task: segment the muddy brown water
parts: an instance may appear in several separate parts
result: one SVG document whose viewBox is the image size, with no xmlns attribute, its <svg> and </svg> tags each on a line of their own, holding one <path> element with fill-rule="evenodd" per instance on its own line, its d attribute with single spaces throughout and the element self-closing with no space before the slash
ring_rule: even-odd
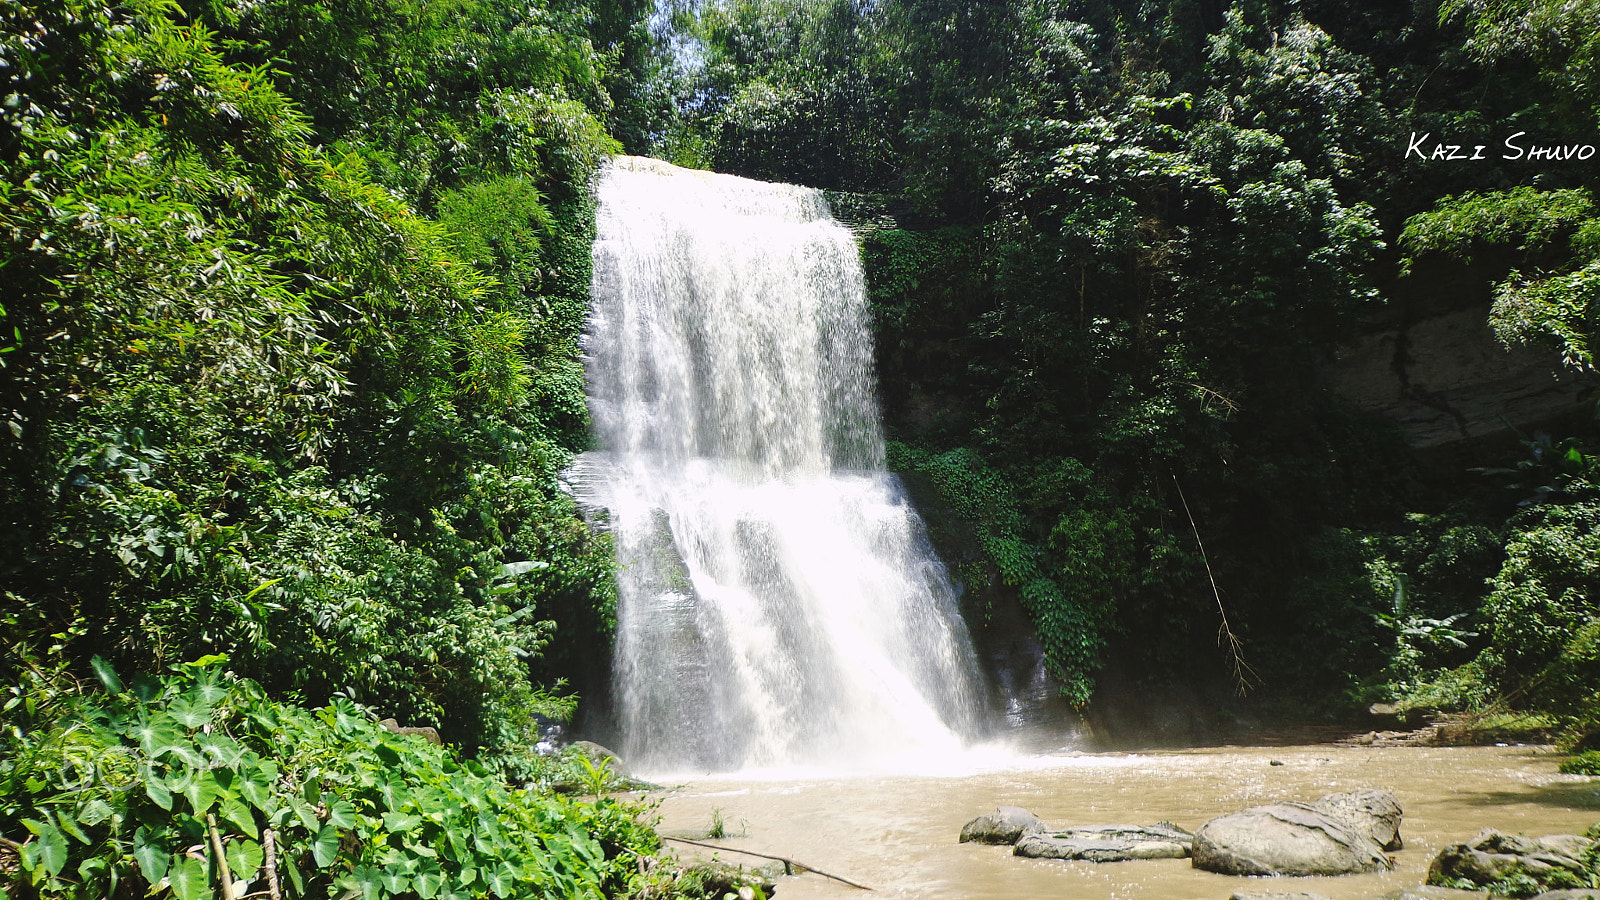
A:
<svg viewBox="0 0 1600 900">
<path fill-rule="evenodd" d="M 871 895 L 812 874 L 778 878 L 780 900 L 883 897 L 1019 900 L 1023 898 L 1145 898 L 1149 900 L 1224 900 L 1237 890 L 1314 892 L 1338 900 L 1369 898 L 1424 881 L 1428 865 L 1440 848 L 1489 827 L 1532 835 L 1581 832 L 1600 820 L 1600 780 L 1557 774 L 1558 755 L 1546 747 L 1362 747 L 1317 745 L 1290 747 L 1241 747 L 1033 758 L 1003 768 L 955 777 L 886 776 L 767 778 L 713 776 L 677 782 L 677 790 L 656 794 L 663 833 L 703 839 L 715 815 L 736 835 L 716 841 L 727 847 L 785 856 L 876 889 Z M 1393 854 L 1397 868 L 1391 873 L 1324 878 L 1240 878 L 1197 871 L 1185 859 L 1098 863 L 1016 859 L 1009 848 L 957 843 L 963 823 L 1000 805 L 1023 806 L 1052 826 L 1169 821 L 1192 831 L 1214 816 L 1270 801 L 1304 800 L 1369 785 L 1394 791 L 1404 809 L 1404 849 Z M 762 863 L 735 853 L 721 853 L 726 862 Z M 682 858 L 708 852 L 674 844 Z"/>
</svg>

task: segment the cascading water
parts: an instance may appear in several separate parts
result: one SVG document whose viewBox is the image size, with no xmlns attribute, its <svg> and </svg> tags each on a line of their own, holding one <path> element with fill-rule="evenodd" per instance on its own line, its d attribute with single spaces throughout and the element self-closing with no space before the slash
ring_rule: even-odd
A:
<svg viewBox="0 0 1600 900">
<path fill-rule="evenodd" d="M 625 758 L 646 771 L 726 770 L 801 764 L 871 768 L 914 755 L 951 754 L 972 731 L 982 701 L 973 653 L 950 585 L 896 481 L 886 471 L 874 395 L 865 294 L 856 245 L 816 191 L 682 169 L 651 160 L 619 158 L 600 177 L 591 328 L 586 344 L 590 401 L 602 450 L 581 457 L 573 475 L 587 501 L 607 509 L 620 563 L 615 685 Z"/>
</svg>

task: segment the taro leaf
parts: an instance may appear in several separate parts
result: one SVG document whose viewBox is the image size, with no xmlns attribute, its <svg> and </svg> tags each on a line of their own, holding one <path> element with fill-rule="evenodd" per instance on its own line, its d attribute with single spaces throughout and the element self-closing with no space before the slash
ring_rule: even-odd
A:
<svg viewBox="0 0 1600 900">
<path fill-rule="evenodd" d="M 146 795 L 159 807 L 164 810 L 171 810 L 173 797 L 162 776 L 146 765 L 143 769 Z"/>
<path fill-rule="evenodd" d="M 509 862 L 501 861 L 489 874 L 489 884 L 491 892 L 503 898 L 509 898 L 513 896 L 520 879 L 516 870 Z"/>
<path fill-rule="evenodd" d="M 80 828 L 70 812 L 64 810 L 59 814 L 58 825 L 62 832 L 86 845 L 92 843 L 91 839 Z"/>
<path fill-rule="evenodd" d="M 192 694 L 175 699 L 168 707 L 168 711 L 179 723 L 189 728 L 199 728 L 211 721 L 213 710 L 212 704 L 202 702 Z"/>
<path fill-rule="evenodd" d="M 291 801 L 291 808 L 296 816 L 307 831 L 314 832 L 318 830 L 319 823 L 314 808 L 309 804 L 297 798 Z"/>
<path fill-rule="evenodd" d="M 90 664 L 97 678 L 110 694 L 120 694 L 123 690 L 123 686 L 110 663 L 97 654 L 90 659 Z"/>
<path fill-rule="evenodd" d="M 350 874 L 340 879 L 339 883 L 343 886 L 353 889 L 359 889 L 362 900 L 376 900 L 381 891 L 380 872 L 374 867 L 363 865 L 353 870 Z"/>
<path fill-rule="evenodd" d="M 234 878 L 241 881 L 251 881 L 262 864 L 264 856 L 262 846 L 253 840 L 237 840 L 229 843 L 224 854 Z"/>
<path fill-rule="evenodd" d="M 157 884 L 167 873 L 172 861 L 171 856 L 163 847 L 159 837 L 149 828 L 141 827 L 135 832 L 133 855 L 145 880 L 152 885 Z"/>
<path fill-rule="evenodd" d="M 369 720 L 359 715 L 347 701 L 336 701 L 334 707 L 336 728 L 340 731 L 352 736 L 363 729 Z"/>
<path fill-rule="evenodd" d="M 402 894 L 411 886 L 411 879 L 399 866 L 389 865 L 378 873 L 378 880 L 386 891 L 391 894 Z"/>
<path fill-rule="evenodd" d="M 32 843 L 37 846 L 36 855 L 37 862 L 52 876 L 57 876 L 64 870 L 68 856 L 68 849 L 65 835 L 52 822 L 24 819 L 21 823 L 39 839 Z"/>
<path fill-rule="evenodd" d="M 166 716 L 159 716 L 153 720 L 141 719 L 130 735 L 138 740 L 142 751 L 149 757 L 154 759 L 187 746 L 186 736 Z"/>
<path fill-rule="evenodd" d="M 200 860 L 185 855 L 170 868 L 168 877 L 174 894 L 178 900 L 204 900 L 210 893 L 205 864 Z"/>
<path fill-rule="evenodd" d="M 339 837 L 337 828 L 330 824 L 323 827 L 312 842 L 313 858 L 319 868 L 325 868 L 332 864 L 337 857 L 339 845 Z"/>
<path fill-rule="evenodd" d="M 271 786 L 276 779 L 263 766 L 257 765 L 251 767 L 238 782 L 237 786 L 244 799 L 254 807 L 270 814 L 276 808 L 272 801 Z"/>
<path fill-rule="evenodd" d="M 354 807 L 344 799 L 334 799 L 328 806 L 328 823 L 341 828 L 353 828 L 356 824 L 356 813 Z"/>
<path fill-rule="evenodd" d="M 219 788 L 215 779 L 210 771 L 203 770 L 193 774 L 181 792 L 188 799 L 195 816 L 200 817 L 210 810 L 218 796 Z"/>
<path fill-rule="evenodd" d="M 107 871 L 109 867 L 109 861 L 102 857 L 88 857 L 81 861 L 77 868 L 80 884 L 93 882 L 101 873 Z"/>
<path fill-rule="evenodd" d="M 201 674 L 187 696 L 193 698 L 199 703 L 208 708 L 213 707 L 227 696 L 228 688 L 218 683 L 219 675 L 215 669 L 209 669 Z M 211 657 L 205 657 L 202 661 L 211 659 Z"/>
<path fill-rule="evenodd" d="M 412 814 L 390 812 L 383 815 L 384 828 L 392 834 L 397 834 L 409 831 L 414 828 L 422 822 L 422 817 Z"/>
<path fill-rule="evenodd" d="M 242 832 L 253 838 L 259 838 L 258 827 L 251 809 L 236 798 L 229 798 L 223 800 L 220 810 L 223 818 L 234 825 Z"/>
<path fill-rule="evenodd" d="M 95 798 L 87 802 L 77 814 L 77 820 L 84 825 L 92 828 L 109 819 L 114 813 L 110 805 L 100 798 Z"/>
<path fill-rule="evenodd" d="M 245 755 L 245 749 L 235 741 L 227 736 L 213 735 L 201 735 L 197 740 L 204 753 L 221 766 L 229 768 L 234 768 L 239 766 Z"/>
<path fill-rule="evenodd" d="M 420 872 L 413 877 L 413 888 L 416 894 L 423 900 L 432 900 L 437 897 L 444 882 L 443 876 L 436 867 Z"/>
</svg>

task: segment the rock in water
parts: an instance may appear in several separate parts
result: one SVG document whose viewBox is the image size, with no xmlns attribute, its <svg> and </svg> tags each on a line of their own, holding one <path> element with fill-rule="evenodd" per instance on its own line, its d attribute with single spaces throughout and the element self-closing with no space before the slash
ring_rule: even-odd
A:
<svg viewBox="0 0 1600 900">
<path fill-rule="evenodd" d="M 1394 795 L 1387 791 L 1370 788 L 1365 788 L 1353 792 L 1328 794 L 1320 798 L 1313 806 L 1355 831 L 1365 833 L 1385 851 L 1398 851 L 1404 846 L 1399 831 L 1403 811 Z"/>
<path fill-rule="evenodd" d="M 1301 803 L 1278 803 L 1252 808 L 1210 820 L 1196 832 L 1193 845 L 1193 865 L 1197 868 L 1230 875 L 1338 875 L 1392 870 L 1393 863 L 1369 834 L 1351 828 L 1312 805 Z"/>
<path fill-rule="evenodd" d="M 1489 893 L 1485 891 L 1473 891 L 1427 885 L 1418 885 L 1390 892 L 1384 895 L 1380 900 L 1475 900 L 1489 900 Z"/>
<path fill-rule="evenodd" d="M 1243 891 L 1234 893 L 1228 900 L 1331 900 L 1323 895 L 1305 892 L 1279 892 L 1257 891 Z"/>
<path fill-rule="evenodd" d="M 1467 842 L 1450 845 L 1443 849 L 1431 864 L 1428 879 L 1430 884 L 1452 878 L 1483 885 L 1520 874 L 1544 884 L 1559 869 L 1580 876 L 1586 872 L 1582 859 L 1595 842 L 1578 835 L 1551 835 L 1536 839 L 1518 835 L 1507 835 L 1487 827 Z"/>
<path fill-rule="evenodd" d="M 1045 829 L 1043 823 L 1029 811 L 1015 806 L 1002 806 L 992 813 L 977 817 L 963 827 L 958 841 L 1006 845 L 1015 844 L 1024 834 Z"/>
<path fill-rule="evenodd" d="M 1108 825 L 1074 827 L 1055 832 L 1035 832 L 1024 834 L 1016 844 L 1014 855 L 1030 858 L 1066 859 L 1105 862 L 1146 859 L 1183 858 L 1190 855 L 1193 836 L 1187 832 L 1165 823 L 1156 826 Z"/>
</svg>

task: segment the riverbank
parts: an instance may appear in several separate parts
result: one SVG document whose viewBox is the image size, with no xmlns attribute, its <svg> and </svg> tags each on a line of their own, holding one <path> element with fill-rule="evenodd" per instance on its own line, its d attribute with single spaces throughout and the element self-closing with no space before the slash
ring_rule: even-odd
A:
<svg viewBox="0 0 1600 900">
<path fill-rule="evenodd" d="M 992 900 L 1061 896 L 1084 900 L 1222 900 L 1239 890 L 1309 891 L 1338 900 L 1363 900 L 1424 881 L 1428 865 L 1441 848 L 1488 827 L 1534 835 L 1582 831 L 1600 820 L 1600 780 L 1557 773 L 1561 755 L 1544 746 L 1466 747 L 1316 744 L 1287 747 L 1227 747 L 1141 753 L 1111 753 L 1017 759 L 1011 766 L 957 777 L 816 777 L 792 780 L 707 776 L 660 796 L 663 834 L 703 836 L 716 817 L 730 836 L 715 842 L 727 847 L 785 856 L 871 886 L 879 896 Z M 1184 859 L 1099 864 L 1015 858 L 1010 848 L 956 843 L 962 823 L 1001 804 L 1023 806 L 1053 825 L 1171 822 L 1190 831 L 1214 816 L 1275 800 L 1303 800 L 1369 785 L 1392 790 L 1404 809 L 1404 849 L 1396 852 L 1394 872 L 1333 878 L 1246 879 L 1197 871 Z M 859 891 L 817 876 L 780 877 L 778 896 L 788 900 L 859 897 Z M 730 863 L 748 858 L 725 852 Z"/>
</svg>

